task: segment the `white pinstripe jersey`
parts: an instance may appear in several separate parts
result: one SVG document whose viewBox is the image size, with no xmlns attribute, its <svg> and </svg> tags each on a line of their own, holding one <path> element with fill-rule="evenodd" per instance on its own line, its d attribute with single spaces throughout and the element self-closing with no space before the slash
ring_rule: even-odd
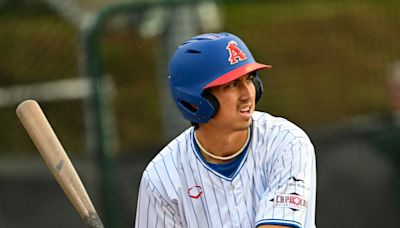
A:
<svg viewBox="0 0 400 228">
<path fill-rule="evenodd" d="M 254 112 L 252 124 L 252 134 L 246 154 L 232 177 L 225 177 L 208 166 L 196 151 L 193 138 L 194 128 L 189 128 L 164 148 L 148 165 L 143 174 L 140 186 L 136 217 L 136 228 L 152 227 L 188 227 L 192 228 L 219 227 L 231 228 L 236 227 L 248 228 L 266 224 L 284 225 L 292 227 L 315 228 L 316 170 L 314 148 L 307 135 L 299 128 L 285 119 L 274 117 L 266 113 Z"/>
</svg>

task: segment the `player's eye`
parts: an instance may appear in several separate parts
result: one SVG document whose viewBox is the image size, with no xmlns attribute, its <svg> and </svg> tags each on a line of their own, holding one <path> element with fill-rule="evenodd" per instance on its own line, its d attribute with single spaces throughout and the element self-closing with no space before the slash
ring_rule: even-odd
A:
<svg viewBox="0 0 400 228">
<path fill-rule="evenodd" d="M 234 81 L 233 81 L 226 85 L 226 88 L 233 88 L 237 86 L 238 82 L 236 80 Z"/>
<path fill-rule="evenodd" d="M 247 81 L 251 81 L 256 77 L 252 74 L 249 74 L 246 79 Z"/>
<path fill-rule="evenodd" d="M 244 84 L 245 83 L 247 84 L 252 83 L 253 77 L 252 75 L 248 75 L 244 80 Z"/>
</svg>

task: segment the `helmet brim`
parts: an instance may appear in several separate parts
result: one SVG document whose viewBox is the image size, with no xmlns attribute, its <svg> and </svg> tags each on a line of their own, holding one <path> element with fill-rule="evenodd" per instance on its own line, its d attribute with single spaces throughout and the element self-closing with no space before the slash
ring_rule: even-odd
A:
<svg viewBox="0 0 400 228">
<path fill-rule="evenodd" d="M 222 85 L 230 82 L 240 77 L 256 70 L 264 69 L 268 69 L 272 67 L 269 65 L 262 64 L 258 63 L 249 63 L 233 70 L 223 75 L 206 85 L 203 89 L 207 89 L 208 88 Z"/>
</svg>

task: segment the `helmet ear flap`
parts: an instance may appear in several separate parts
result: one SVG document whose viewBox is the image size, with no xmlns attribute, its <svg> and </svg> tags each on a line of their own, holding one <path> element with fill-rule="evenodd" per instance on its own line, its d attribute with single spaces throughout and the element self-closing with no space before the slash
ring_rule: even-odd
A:
<svg viewBox="0 0 400 228">
<path fill-rule="evenodd" d="M 219 108 L 219 106 L 220 106 L 217 98 L 207 90 L 204 90 L 202 93 L 202 97 L 206 99 L 211 104 L 214 109 L 214 111 L 211 116 L 210 118 L 212 118 L 217 112 Z"/>
<path fill-rule="evenodd" d="M 264 91 L 263 85 L 261 80 L 255 73 L 254 76 L 252 79 L 252 81 L 255 87 L 256 93 L 255 102 L 257 103 L 260 99 L 261 98 Z"/>
</svg>

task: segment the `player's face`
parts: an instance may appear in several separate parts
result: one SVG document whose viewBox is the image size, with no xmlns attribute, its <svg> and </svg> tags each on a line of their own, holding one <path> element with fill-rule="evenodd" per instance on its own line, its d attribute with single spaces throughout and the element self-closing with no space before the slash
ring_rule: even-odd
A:
<svg viewBox="0 0 400 228">
<path fill-rule="evenodd" d="M 255 87 L 252 81 L 253 75 L 245 75 L 233 81 L 223 85 L 211 88 L 210 91 L 218 100 L 220 105 L 219 109 L 214 117 L 207 123 L 220 125 L 220 127 L 227 128 L 232 128 L 232 130 L 244 130 L 248 128 L 251 123 L 251 118 L 255 108 L 255 96 L 256 94 Z"/>
</svg>

